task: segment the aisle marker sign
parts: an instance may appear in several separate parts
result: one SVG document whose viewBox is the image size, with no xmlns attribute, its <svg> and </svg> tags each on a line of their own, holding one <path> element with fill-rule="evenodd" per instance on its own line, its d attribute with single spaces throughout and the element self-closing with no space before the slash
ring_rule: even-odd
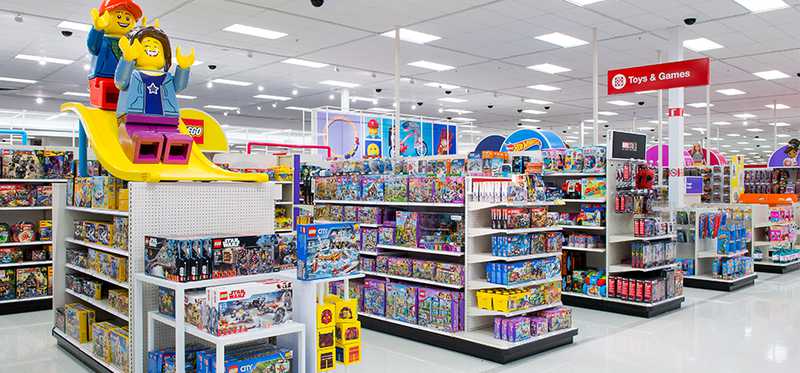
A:
<svg viewBox="0 0 800 373">
<path fill-rule="evenodd" d="M 608 95 L 654 90 L 707 85 L 710 83 L 710 62 L 709 58 L 696 59 L 613 70 L 608 70 Z"/>
</svg>

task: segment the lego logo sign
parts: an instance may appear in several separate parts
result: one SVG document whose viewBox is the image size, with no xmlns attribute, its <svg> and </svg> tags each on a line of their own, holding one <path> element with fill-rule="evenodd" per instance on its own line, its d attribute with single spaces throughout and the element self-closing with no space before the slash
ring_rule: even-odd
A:
<svg viewBox="0 0 800 373">
<path fill-rule="evenodd" d="M 608 70 L 608 95 L 683 87 L 708 85 L 710 81 L 710 60 L 706 58 L 697 59 L 620 69 Z"/>
<path fill-rule="evenodd" d="M 314 227 L 310 227 L 308 230 L 308 236 L 311 237 L 316 237 L 317 233 L 317 229 Z"/>
<path fill-rule="evenodd" d="M 193 139 L 195 144 L 203 144 L 205 131 L 204 130 L 204 121 L 201 119 L 196 119 L 182 118 L 183 122 L 189 134 Z"/>
</svg>

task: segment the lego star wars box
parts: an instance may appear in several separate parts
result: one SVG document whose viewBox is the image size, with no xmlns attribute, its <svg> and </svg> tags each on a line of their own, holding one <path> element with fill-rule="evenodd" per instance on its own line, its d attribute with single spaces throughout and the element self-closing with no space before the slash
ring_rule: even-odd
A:
<svg viewBox="0 0 800 373">
<path fill-rule="evenodd" d="M 292 319 L 292 287 L 291 282 L 279 280 L 268 280 L 260 282 L 254 282 L 207 288 L 206 295 L 209 312 L 209 321 L 206 327 L 210 334 L 219 336 L 240 333 L 256 328 L 266 328 L 281 324 Z"/>
</svg>

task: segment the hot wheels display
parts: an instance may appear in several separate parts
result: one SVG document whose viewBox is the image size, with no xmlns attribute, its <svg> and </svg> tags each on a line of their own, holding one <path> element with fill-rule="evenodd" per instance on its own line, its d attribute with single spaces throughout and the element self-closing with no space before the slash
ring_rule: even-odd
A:
<svg viewBox="0 0 800 373">
<path fill-rule="evenodd" d="M 329 224 L 321 224 L 303 225 L 298 227 L 297 263 L 298 279 L 305 280 L 310 280 L 342 276 L 356 272 L 358 268 L 358 236 L 353 223 L 331 223 Z"/>
</svg>

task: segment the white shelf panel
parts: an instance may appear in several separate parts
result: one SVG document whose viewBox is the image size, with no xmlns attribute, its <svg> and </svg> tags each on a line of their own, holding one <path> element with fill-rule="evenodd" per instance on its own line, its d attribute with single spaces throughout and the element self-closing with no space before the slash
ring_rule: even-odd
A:
<svg viewBox="0 0 800 373">
<path fill-rule="evenodd" d="M 278 184 L 285 185 L 292 185 L 293 183 L 293 181 L 268 181 L 268 183 Z"/>
<path fill-rule="evenodd" d="M 372 256 L 377 256 L 378 254 L 377 252 L 361 251 L 359 251 L 360 256 L 361 255 Z"/>
<path fill-rule="evenodd" d="M 435 207 L 458 208 L 464 208 L 464 203 L 433 203 L 411 202 L 398 202 L 376 201 L 352 201 L 330 200 L 315 200 L 315 204 L 333 204 L 354 205 L 377 206 L 397 206 L 420 207 Z"/>
<path fill-rule="evenodd" d="M 776 242 L 770 241 L 753 241 L 752 246 L 755 247 L 763 247 L 781 244 L 782 243 L 786 241 L 774 241 Z"/>
<path fill-rule="evenodd" d="M 571 225 L 561 225 L 559 226 L 563 229 L 584 230 L 605 231 L 606 227 L 604 226 L 591 226 Z"/>
<path fill-rule="evenodd" d="M 56 333 L 68 342 L 85 353 L 86 355 L 90 357 L 98 363 L 113 373 L 123 373 L 123 370 L 118 367 L 104 361 L 105 360 L 100 359 L 93 354 L 93 346 L 92 342 L 82 344 L 72 338 L 65 333 L 55 327 L 53 330 Z"/>
<path fill-rule="evenodd" d="M 0 211 L 43 211 L 52 210 L 52 206 L 30 206 L 26 207 L 0 207 Z"/>
<path fill-rule="evenodd" d="M 471 202 L 469 205 L 469 211 L 476 211 L 491 208 L 503 207 L 518 208 L 525 208 L 547 206 L 562 206 L 566 204 L 562 201 L 532 201 L 528 202 Z"/>
<path fill-rule="evenodd" d="M 645 307 L 650 308 L 679 299 L 683 299 L 685 297 L 682 295 L 660 301 L 655 303 L 650 303 L 636 302 L 630 301 L 614 298 L 600 297 L 590 296 L 585 294 L 572 292 L 562 292 L 562 294 L 573 296 L 586 298 L 593 299 L 597 299 L 605 301 L 625 304 Z"/>
<path fill-rule="evenodd" d="M 0 264 L 0 268 L 22 267 L 33 266 L 48 265 L 52 265 L 54 261 L 50 260 L 46 260 L 48 261 L 31 261 L 15 263 Z"/>
<path fill-rule="evenodd" d="M 374 228 L 382 227 L 384 225 L 380 224 L 362 223 L 352 222 L 359 225 L 359 227 Z M 341 221 L 335 221 L 319 220 L 313 223 L 314 224 L 324 224 L 337 223 L 341 223 Z"/>
<path fill-rule="evenodd" d="M 473 228 L 469 229 L 470 232 L 469 237 L 476 237 L 499 234 L 521 234 L 543 232 L 560 231 L 562 230 L 560 226 L 552 226 L 548 227 L 527 228 L 511 229 L 503 229 L 481 228 Z"/>
<path fill-rule="evenodd" d="M 177 282 L 155 277 L 142 273 L 135 274 L 135 280 L 150 284 L 175 290 L 180 289 L 186 290 L 191 289 L 196 289 L 214 286 L 218 286 L 250 282 L 264 281 L 270 279 L 285 279 L 288 275 L 296 276 L 296 270 L 285 270 L 285 271 L 262 274 L 243 276 L 231 277 L 189 282 Z"/>
<path fill-rule="evenodd" d="M 542 305 L 526 309 L 509 312 L 504 312 L 491 310 L 487 310 L 476 307 L 469 307 L 467 314 L 469 316 L 496 316 L 513 317 L 522 315 L 538 311 L 556 307 L 564 305 L 560 302 L 557 303 Z"/>
<path fill-rule="evenodd" d="M 417 283 L 426 284 L 434 286 L 444 287 L 454 289 L 463 289 L 465 286 L 460 285 L 447 284 L 429 280 L 415 278 L 413 277 L 400 276 L 382 273 L 377 272 L 365 271 L 361 271 L 363 274 L 371 276 L 382 277 L 392 279 Z"/>
<path fill-rule="evenodd" d="M 570 328 L 559 330 L 540 336 L 534 337 L 524 341 L 516 342 L 510 342 L 494 338 L 493 329 L 481 329 L 473 331 L 461 333 L 461 338 L 485 345 L 501 349 L 509 349 L 528 344 L 536 343 L 544 339 L 552 336 L 574 332 L 578 328 Z"/>
<path fill-rule="evenodd" d="M 122 216 L 126 217 L 130 214 L 128 211 L 112 210 L 108 209 L 88 208 L 71 206 L 67 206 L 65 210 L 72 211 L 97 214 L 117 216 Z"/>
<path fill-rule="evenodd" d="M 83 241 L 72 238 L 68 238 L 64 241 L 74 244 L 85 247 L 99 250 L 121 256 L 128 257 L 129 255 L 129 251 L 120 249 L 94 243 Z"/>
<path fill-rule="evenodd" d="M 550 252 L 548 253 L 541 253 L 526 255 L 505 257 L 490 255 L 492 254 L 472 254 L 467 258 L 467 262 L 472 264 L 477 263 L 483 263 L 495 261 L 512 262 L 517 261 L 526 260 L 549 257 L 560 257 L 563 252 Z"/>
<path fill-rule="evenodd" d="M 510 285 L 504 285 L 492 283 L 486 280 L 477 280 L 469 281 L 469 290 L 493 289 L 497 288 L 512 289 L 522 288 L 531 286 L 536 285 L 548 283 L 557 281 L 561 281 L 561 277 L 554 277 L 545 279 Z"/>
<path fill-rule="evenodd" d="M 91 270 L 86 268 L 82 268 L 71 264 L 65 264 L 65 267 L 73 270 L 79 272 L 86 274 L 93 277 L 126 289 L 129 289 L 129 284 L 127 283 L 120 282 L 105 275 L 97 273 Z"/>
<path fill-rule="evenodd" d="M 455 337 L 462 336 L 463 332 L 454 333 L 421 326 L 401 321 L 391 319 L 384 317 L 363 312 L 358 312 L 359 317 L 366 317 L 370 318 L 400 325 L 421 330 L 446 336 Z"/>
<path fill-rule="evenodd" d="M 609 265 L 609 273 L 634 272 L 648 272 L 660 270 L 665 269 L 676 266 L 677 264 L 676 262 L 671 264 L 663 265 L 654 267 L 646 268 L 634 268 L 630 265 L 626 264 Z"/>
<path fill-rule="evenodd" d="M 64 183 L 68 180 L 64 179 L 0 179 L 0 183 Z"/>
<path fill-rule="evenodd" d="M 785 267 L 793 265 L 798 263 L 800 260 L 790 261 L 792 262 L 780 263 L 774 262 L 770 260 L 763 260 L 761 261 L 755 260 L 754 263 L 759 265 L 763 265 L 779 267 Z"/>
<path fill-rule="evenodd" d="M 28 298 L 15 299 L 5 300 L 0 301 L 0 304 L 17 303 L 23 302 L 34 301 L 51 299 L 54 297 L 51 295 L 47 295 L 49 296 L 45 296 Z"/>
<path fill-rule="evenodd" d="M 698 258 L 730 258 L 744 256 L 746 255 L 750 252 L 746 250 L 731 254 L 719 254 L 715 252 L 711 251 L 706 251 L 698 252 L 697 254 Z"/>
<path fill-rule="evenodd" d="M 190 324 L 185 324 L 184 328 L 186 333 L 218 346 L 225 346 L 237 344 L 279 336 L 297 333 L 305 330 L 305 325 L 292 321 L 286 321 L 285 323 L 268 328 L 256 328 L 243 333 L 239 333 L 223 336 L 215 336 Z M 156 311 L 151 311 L 148 315 L 154 320 L 171 327 L 175 327 L 176 320 L 172 317 L 160 313 Z"/>
<path fill-rule="evenodd" d="M 562 201 L 566 203 L 606 203 L 606 199 L 602 198 L 597 198 L 599 199 L 563 199 Z"/>
<path fill-rule="evenodd" d="M 276 201 L 275 204 L 278 205 L 291 205 L 294 203 L 291 201 Z"/>
<path fill-rule="evenodd" d="M 633 235 L 613 235 L 608 238 L 609 243 L 629 242 L 636 241 L 648 241 L 669 239 L 673 239 L 677 236 L 674 234 L 668 234 L 670 235 L 665 235 L 646 237 L 637 237 Z"/>
<path fill-rule="evenodd" d="M 391 245 L 379 245 L 376 247 L 387 250 L 402 251 L 423 253 L 435 255 L 452 256 L 456 257 L 466 255 L 462 252 L 455 252 L 435 250 L 430 250 L 422 248 Z"/>
<path fill-rule="evenodd" d="M 54 243 L 51 241 L 34 241 L 30 242 L 9 242 L 0 244 L 0 247 L 8 247 L 25 246 L 44 245 L 48 245 Z"/>
<path fill-rule="evenodd" d="M 545 177 L 587 177 L 594 176 L 603 177 L 607 175 L 603 172 L 595 173 L 573 173 L 560 172 L 556 173 L 543 173 L 542 176 Z"/>
<path fill-rule="evenodd" d="M 65 292 L 77 298 L 119 318 L 129 323 L 129 318 L 127 314 L 123 313 L 116 309 L 111 306 L 106 299 L 98 300 L 76 292 L 68 288 L 64 288 Z"/>
<path fill-rule="evenodd" d="M 575 247 L 563 246 L 561 251 L 581 251 L 588 252 L 603 253 L 607 250 L 604 248 L 591 248 Z"/>
<path fill-rule="evenodd" d="M 732 283 L 740 281 L 751 278 L 755 277 L 757 276 L 756 272 L 748 275 L 735 279 L 730 280 L 715 278 L 709 275 L 703 275 L 685 276 L 686 279 L 697 279 L 701 280 L 718 282 L 723 283 Z"/>
</svg>

